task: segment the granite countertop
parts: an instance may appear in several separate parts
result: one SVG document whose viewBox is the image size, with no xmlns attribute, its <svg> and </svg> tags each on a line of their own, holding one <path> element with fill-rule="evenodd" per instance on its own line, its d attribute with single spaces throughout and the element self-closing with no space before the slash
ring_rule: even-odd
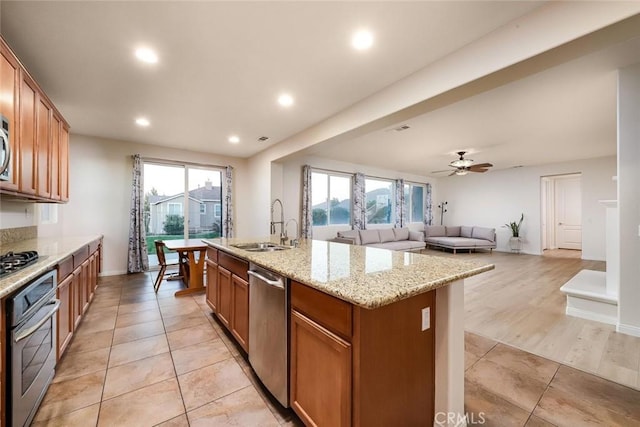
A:
<svg viewBox="0 0 640 427">
<path fill-rule="evenodd" d="M 314 240 L 301 240 L 300 247 L 270 252 L 251 252 L 233 247 L 232 244 L 270 241 L 270 237 L 263 239 L 202 239 L 209 246 L 220 249 L 341 299 L 362 307 L 371 309 L 386 305 L 409 297 L 445 286 L 454 281 L 472 276 L 494 269 L 494 265 L 467 260 L 462 256 L 454 258 L 427 255 L 331 242 Z"/>
<path fill-rule="evenodd" d="M 0 254 L 4 254 L 10 251 L 17 252 L 34 250 L 38 252 L 39 258 L 37 262 L 27 267 L 0 279 L 0 299 L 12 293 L 39 276 L 43 273 L 54 268 L 61 261 L 72 254 L 83 246 L 103 237 L 100 235 L 92 235 L 94 236 L 70 237 L 59 237 L 35 238 L 12 243 L 4 244 L 0 245 Z"/>
</svg>

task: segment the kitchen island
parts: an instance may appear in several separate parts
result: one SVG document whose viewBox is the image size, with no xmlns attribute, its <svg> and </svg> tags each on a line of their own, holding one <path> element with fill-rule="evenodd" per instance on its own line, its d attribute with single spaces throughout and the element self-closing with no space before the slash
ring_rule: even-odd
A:
<svg viewBox="0 0 640 427">
<path fill-rule="evenodd" d="M 465 278 L 493 269 L 493 265 L 470 261 L 313 240 L 302 241 L 298 248 L 259 252 L 248 251 L 234 246 L 245 243 L 267 241 L 268 239 L 219 239 L 203 240 L 209 247 L 207 265 L 207 301 L 219 318 L 232 320 L 227 324 L 242 344 L 246 331 L 243 302 L 250 291 L 243 270 L 253 263 L 290 279 L 290 405 L 307 425 L 350 425 L 359 426 L 382 425 L 433 425 L 434 421 L 445 421 L 441 425 L 463 425 L 464 409 L 464 302 L 463 286 Z M 252 350 L 244 341 L 243 348 L 250 354 Z M 222 288 L 231 283 L 230 292 Z"/>
</svg>

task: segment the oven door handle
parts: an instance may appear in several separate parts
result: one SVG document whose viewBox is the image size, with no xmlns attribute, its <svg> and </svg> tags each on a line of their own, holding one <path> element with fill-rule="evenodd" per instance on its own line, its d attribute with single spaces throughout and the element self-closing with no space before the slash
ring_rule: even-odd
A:
<svg viewBox="0 0 640 427">
<path fill-rule="evenodd" d="M 49 303 L 45 305 L 49 305 L 53 304 L 54 306 L 49 314 L 48 314 L 35 325 L 17 335 L 14 340 L 16 344 L 17 343 L 27 338 L 32 335 L 41 327 L 59 310 L 61 304 L 61 300 L 56 299 Z"/>
</svg>

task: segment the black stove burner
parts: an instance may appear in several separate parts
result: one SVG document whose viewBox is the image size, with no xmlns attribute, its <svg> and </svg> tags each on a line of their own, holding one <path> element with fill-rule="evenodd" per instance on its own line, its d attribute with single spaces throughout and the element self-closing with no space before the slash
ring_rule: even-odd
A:
<svg viewBox="0 0 640 427">
<path fill-rule="evenodd" d="M 0 256 L 0 277 L 1 277 L 19 270 L 34 263 L 38 260 L 38 253 L 35 251 L 28 251 L 19 253 L 9 252 Z"/>
</svg>

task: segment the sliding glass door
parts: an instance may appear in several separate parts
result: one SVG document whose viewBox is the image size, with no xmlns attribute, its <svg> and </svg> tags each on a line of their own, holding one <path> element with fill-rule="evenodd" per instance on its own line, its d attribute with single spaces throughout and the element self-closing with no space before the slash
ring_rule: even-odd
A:
<svg viewBox="0 0 640 427">
<path fill-rule="evenodd" d="M 222 173 L 220 169 L 181 164 L 161 163 L 145 161 L 143 173 L 144 185 L 144 205 L 143 209 L 150 266 L 157 265 L 157 259 L 154 241 L 160 240 L 219 237 L 221 232 L 222 202 L 221 183 Z M 177 258 L 176 254 L 167 253 L 168 263 Z"/>
</svg>

